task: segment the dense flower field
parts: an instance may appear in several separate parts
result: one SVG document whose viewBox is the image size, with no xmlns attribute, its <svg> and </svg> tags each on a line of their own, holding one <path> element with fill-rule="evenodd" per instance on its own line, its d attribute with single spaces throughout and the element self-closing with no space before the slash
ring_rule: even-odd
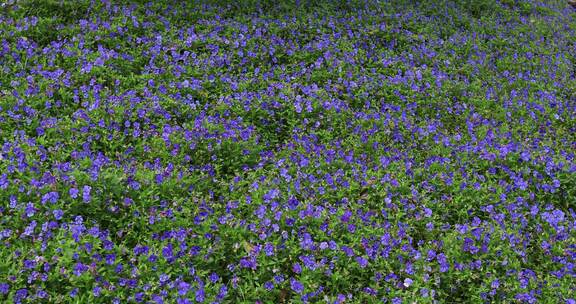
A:
<svg viewBox="0 0 576 304">
<path fill-rule="evenodd" d="M 1 7 L 0 27 L 0 302 L 22 303 L 576 303 L 576 12 L 564 1 L 511 0 L 373 1 L 186 1 L 24 0 Z"/>
</svg>

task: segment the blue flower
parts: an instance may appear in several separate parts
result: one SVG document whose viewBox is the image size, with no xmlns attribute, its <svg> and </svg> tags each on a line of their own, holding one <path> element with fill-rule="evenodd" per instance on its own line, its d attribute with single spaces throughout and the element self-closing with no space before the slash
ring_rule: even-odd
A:
<svg viewBox="0 0 576 304">
<path fill-rule="evenodd" d="M 441 253 L 436 256 L 437 260 L 440 265 L 440 272 L 446 272 L 448 271 L 450 266 L 446 257 L 443 253 Z"/>
<path fill-rule="evenodd" d="M 98 286 L 95 286 L 93 289 L 93 294 L 95 297 L 99 297 L 101 292 L 102 288 Z"/>
<path fill-rule="evenodd" d="M 404 286 L 406 287 L 410 287 L 412 285 L 413 281 L 412 279 L 408 278 L 406 278 L 403 283 Z"/>
<path fill-rule="evenodd" d="M 219 277 L 217 273 L 213 272 L 212 272 L 209 277 L 210 281 L 210 282 L 215 283 L 219 280 Z"/>
<path fill-rule="evenodd" d="M 178 294 L 182 296 L 183 296 L 189 291 L 191 287 L 189 283 L 182 281 L 181 280 L 178 284 Z"/>
<path fill-rule="evenodd" d="M 86 203 L 90 202 L 91 198 L 91 193 L 92 187 L 87 185 L 86 185 L 84 186 L 83 187 L 83 201 Z"/>
<path fill-rule="evenodd" d="M 45 204 L 48 202 L 52 203 L 53 204 L 57 202 L 59 198 L 59 193 L 57 192 L 49 192 L 45 194 L 44 194 L 41 200 L 42 205 L 43 204 Z"/>
<path fill-rule="evenodd" d="M 27 217 L 31 217 L 35 215 L 37 209 L 35 208 L 34 204 L 30 203 L 29 202 L 26 206 L 25 212 Z"/>
<path fill-rule="evenodd" d="M 173 249 L 172 244 L 169 244 L 163 248 L 162 251 L 163 257 L 167 259 L 171 259 L 173 256 Z"/>
<path fill-rule="evenodd" d="M 560 223 L 564 221 L 565 215 L 561 210 L 556 209 L 551 212 L 544 212 L 541 214 L 542 218 L 552 226 L 556 229 Z"/>
<path fill-rule="evenodd" d="M 359 264 L 361 268 L 365 268 L 368 264 L 368 260 L 365 258 L 361 256 L 357 256 L 356 259 L 357 263 Z"/>
<path fill-rule="evenodd" d="M 300 274 L 302 272 L 302 268 L 300 264 L 298 263 L 294 263 L 292 267 L 292 269 L 295 273 Z"/>
<path fill-rule="evenodd" d="M 7 283 L 0 283 L 0 294 L 4 294 L 4 295 L 8 293 L 10 288 L 10 285 Z"/>
<path fill-rule="evenodd" d="M 304 287 L 302 283 L 297 280 L 293 278 L 291 278 L 290 281 L 290 285 L 292 290 L 297 293 L 300 294 L 302 294 L 304 290 Z"/>
<path fill-rule="evenodd" d="M 56 210 L 54 210 L 53 213 L 55 219 L 58 220 L 62 219 L 62 217 L 64 213 L 62 210 L 58 209 Z"/>
<path fill-rule="evenodd" d="M 71 292 L 70 290 L 69 296 L 73 298 L 76 297 L 79 291 L 79 289 L 78 288 L 74 288 Z"/>
<path fill-rule="evenodd" d="M 392 304 L 402 304 L 403 301 L 402 298 L 396 297 L 392 299 Z"/>
<path fill-rule="evenodd" d="M 14 300 L 16 303 L 20 303 L 20 301 L 26 299 L 28 296 L 28 290 L 24 288 L 25 289 L 21 289 L 17 290 L 14 296 Z"/>
<path fill-rule="evenodd" d="M 110 265 L 113 265 L 114 264 L 116 259 L 116 255 L 114 254 L 107 254 L 105 258 L 106 259 L 106 263 Z"/>
<path fill-rule="evenodd" d="M 88 270 L 88 266 L 85 265 L 79 262 L 75 264 L 74 268 L 74 272 L 73 272 L 76 276 L 80 276 L 85 272 Z"/>
<path fill-rule="evenodd" d="M 79 191 L 77 188 L 70 188 L 69 191 L 69 195 L 74 199 L 78 197 Z"/>
<path fill-rule="evenodd" d="M 274 246 L 270 243 L 266 243 L 264 247 L 264 251 L 266 255 L 266 256 L 270 256 L 274 255 Z"/>
<path fill-rule="evenodd" d="M 200 303 L 204 302 L 205 296 L 205 292 L 203 288 L 199 288 L 201 289 L 196 290 L 195 295 L 195 301 Z"/>
<path fill-rule="evenodd" d="M 4 174 L 0 175 L 0 189 L 5 190 L 9 185 L 9 181 L 7 177 L 7 174 Z"/>
</svg>

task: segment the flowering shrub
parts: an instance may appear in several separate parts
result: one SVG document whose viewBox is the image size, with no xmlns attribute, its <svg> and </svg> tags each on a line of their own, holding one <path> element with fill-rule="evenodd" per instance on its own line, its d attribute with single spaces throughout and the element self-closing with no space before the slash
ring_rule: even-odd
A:
<svg viewBox="0 0 576 304">
<path fill-rule="evenodd" d="M 49 0 L 16 2 L 1 7 L 0 22 L 0 302 L 14 303 L 576 303 L 576 135 L 576 24 L 574 10 L 564 1 L 521 0 L 517 1 L 387 1 L 365 0 L 331 1 L 174 1 Z"/>
</svg>

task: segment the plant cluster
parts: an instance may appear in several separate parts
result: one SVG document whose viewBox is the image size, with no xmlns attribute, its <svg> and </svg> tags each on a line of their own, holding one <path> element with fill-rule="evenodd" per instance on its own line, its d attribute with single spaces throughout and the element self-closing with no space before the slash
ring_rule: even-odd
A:
<svg viewBox="0 0 576 304">
<path fill-rule="evenodd" d="M 576 303 L 576 14 L 565 1 L 532 0 L 344 1 L 179 1 L 46 0 L 16 2 L 0 10 L 0 302 L 15 303 Z"/>
</svg>

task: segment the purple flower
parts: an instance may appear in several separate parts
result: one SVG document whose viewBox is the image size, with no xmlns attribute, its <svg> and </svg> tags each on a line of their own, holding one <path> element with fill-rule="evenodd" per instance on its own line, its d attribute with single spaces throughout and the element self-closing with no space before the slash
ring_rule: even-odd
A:
<svg viewBox="0 0 576 304">
<path fill-rule="evenodd" d="M 270 281 L 266 281 L 268 282 L 264 283 L 264 288 L 269 291 L 273 290 L 274 288 L 274 283 Z"/>
<path fill-rule="evenodd" d="M 354 253 L 353 249 L 347 246 L 342 246 L 341 249 L 348 257 L 352 257 L 354 254 Z"/>
<path fill-rule="evenodd" d="M 74 199 L 76 199 L 78 197 L 79 191 L 77 188 L 70 188 L 69 191 L 69 195 Z"/>
<path fill-rule="evenodd" d="M 186 294 L 189 290 L 191 285 L 183 281 L 182 281 L 178 283 L 178 294 L 182 296 Z"/>
<path fill-rule="evenodd" d="M 149 249 L 149 247 L 148 246 L 144 246 L 138 245 L 134 247 L 133 251 L 136 256 L 140 255 L 144 255 L 148 253 Z"/>
<path fill-rule="evenodd" d="M 93 294 L 95 297 L 99 297 L 101 292 L 101 287 L 97 286 L 96 285 L 93 289 Z"/>
<path fill-rule="evenodd" d="M 69 296 L 74 298 L 75 297 L 77 296 L 79 290 L 78 288 L 74 288 L 71 292 L 70 290 Z"/>
<path fill-rule="evenodd" d="M 551 212 L 543 212 L 541 215 L 542 218 L 552 226 L 556 228 L 560 223 L 564 221 L 565 215 L 561 210 L 556 209 Z"/>
<path fill-rule="evenodd" d="M 91 198 L 91 193 L 92 187 L 87 185 L 83 186 L 83 191 L 82 195 L 83 197 L 83 201 L 86 203 L 90 202 Z"/>
<path fill-rule="evenodd" d="M 169 244 L 163 248 L 162 251 L 163 257 L 167 259 L 171 259 L 173 256 L 173 249 L 172 244 Z"/>
<path fill-rule="evenodd" d="M 303 238 L 300 243 L 301 248 L 310 250 L 313 248 L 314 244 L 314 242 L 311 235 L 308 233 L 304 233 Z"/>
<path fill-rule="evenodd" d="M 0 232 L 0 240 L 2 240 L 2 239 L 10 237 L 12 234 L 12 230 L 10 229 L 5 229 L 1 231 Z"/>
<path fill-rule="evenodd" d="M 220 288 L 217 298 L 221 300 L 222 299 L 228 294 L 228 287 L 227 289 L 226 285 L 222 285 Z"/>
<path fill-rule="evenodd" d="M 178 304 L 192 304 L 192 301 L 190 299 L 182 298 L 178 298 L 176 302 Z"/>
<path fill-rule="evenodd" d="M 161 185 L 164 179 L 164 178 L 162 174 L 156 174 L 155 176 L 155 180 L 156 184 Z"/>
<path fill-rule="evenodd" d="M 537 303 L 537 299 L 535 298 L 533 294 L 527 293 L 518 293 L 520 294 L 516 294 L 515 299 L 528 303 L 532 304 L 533 303 Z"/>
<path fill-rule="evenodd" d="M 410 287 L 412 285 L 413 281 L 412 279 L 408 278 L 406 278 L 403 283 L 404 286 L 406 287 Z"/>
<path fill-rule="evenodd" d="M 251 257 L 252 258 L 242 258 L 240 261 L 240 266 L 243 268 L 247 268 L 256 269 L 257 267 L 257 263 L 256 259 Z"/>
<path fill-rule="evenodd" d="M 316 269 L 317 265 L 316 261 L 313 255 L 309 255 L 311 256 L 302 256 L 300 257 L 301 261 L 303 261 L 305 267 L 309 269 L 314 270 Z"/>
<path fill-rule="evenodd" d="M 24 267 L 28 269 L 32 269 L 35 268 L 36 264 L 36 262 L 31 260 L 24 260 L 23 265 L 24 263 Z"/>
<path fill-rule="evenodd" d="M 27 217 L 31 217 L 34 216 L 35 212 L 36 212 L 36 208 L 35 208 L 34 204 L 30 203 L 29 202 L 26 206 L 25 212 Z"/>
<path fill-rule="evenodd" d="M 9 185 L 9 181 L 7 177 L 7 174 L 2 174 L 0 177 L 0 189 L 7 189 L 8 185 Z"/>
<path fill-rule="evenodd" d="M 7 283 L 0 283 L 0 294 L 4 294 L 4 295 L 8 293 L 10 288 L 10 285 Z"/>
<path fill-rule="evenodd" d="M 218 274 L 213 272 L 214 273 L 211 273 L 209 277 L 210 281 L 210 282 L 215 283 L 219 280 L 219 278 Z"/>
<path fill-rule="evenodd" d="M 368 260 L 365 258 L 361 256 L 357 256 L 359 257 L 356 257 L 356 260 L 358 264 L 359 264 L 361 268 L 365 268 L 368 264 Z"/>
<path fill-rule="evenodd" d="M 437 260 L 440 266 L 440 272 L 446 272 L 448 271 L 450 266 L 445 255 L 442 253 L 441 253 L 436 256 Z"/>
<path fill-rule="evenodd" d="M 80 238 L 85 231 L 86 229 L 82 223 L 81 222 L 76 224 L 70 225 L 70 230 L 72 231 L 72 235 L 76 242 L 80 242 Z"/>
<path fill-rule="evenodd" d="M 41 299 L 47 298 L 48 294 L 46 291 L 42 290 L 38 290 L 36 294 L 36 298 L 37 297 Z"/>
<path fill-rule="evenodd" d="M 62 217 L 64 213 L 62 210 L 58 209 L 57 210 L 53 210 L 53 214 L 55 219 L 58 220 L 62 219 Z"/>
<path fill-rule="evenodd" d="M 199 288 L 201 289 L 196 290 L 195 295 L 195 301 L 200 303 L 204 302 L 205 296 L 205 292 L 203 288 Z"/>
<path fill-rule="evenodd" d="M 81 276 L 82 274 L 88 270 L 88 266 L 85 265 L 79 262 L 75 264 L 73 273 L 77 276 Z"/>
<path fill-rule="evenodd" d="M 165 274 L 161 274 L 159 277 L 159 281 L 161 285 L 163 285 L 168 282 L 170 277 L 168 276 L 170 275 Z"/>
<path fill-rule="evenodd" d="M 300 264 L 298 263 L 294 263 L 292 267 L 292 269 L 295 273 L 300 274 L 302 272 L 302 268 Z"/>
<path fill-rule="evenodd" d="M 17 290 L 14 296 L 14 298 L 15 302 L 19 303 L 22 300 L 26 298 L 27 298 L 28 294 L 28 290 L 26 289 L 21 289 Z"/>
<path fill-rule="evenodd" d="M 274 276 L 274 281 L 279 284 L 283 282 L 284 282 L 284 277 L 281 275 L 278 275 Z"/>
<path fill-rule="evenodd" d="M 274 246 L 270 243 L 266 243 L 264 247 L 264 251 L 267 257 L 268 256 L 272 256 L 274 253 Z"/>
<path fill-rule="evenodd" d="M 116 259 L 116 255 L 114 254 L 107 254 L 105 258 L 106 259 L 106 263 L 110 265 L 113 265 L 114 264 Z"/>
<path fill-rule="evenodd" d="M 25 230 L 22 234 L 22 235 L 27 236 L 31 236 L 34 232 L 37 225 L 37 223 L 36 221 L 32 221 L 25 229 Z"/>
<path fill-rule="evenodd" d="M 53 204 L 57 202 L 59 198 L 59 193 L 57 192 L 49 192 L 45 194 L 44 194 L 41 200 L 41 202 L 43 205 L 49 202 Z"/>
<path fill-rule="evenodd" d="M 304 287 L 302 283 L 297 280 L 293 278 L 291 278 L 290 283 L 291 289 L 295 292 L 299 294 L 302 294 L 304 290 Z"/>
<path fill-rule="evenodd" d="M 346 302 L 346 296 L 342 294 L 338 294 L 337 297 L 336 302 L 335 300 L 334 304 L 341 304 Z"/>
</svg>

